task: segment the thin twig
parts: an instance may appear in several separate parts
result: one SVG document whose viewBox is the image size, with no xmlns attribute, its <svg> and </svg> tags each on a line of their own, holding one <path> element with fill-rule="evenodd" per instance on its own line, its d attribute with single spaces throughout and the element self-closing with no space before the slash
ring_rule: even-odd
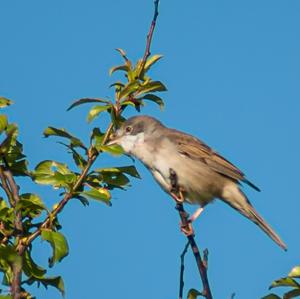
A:
<svg viewBox="0 0 300 299">
<path fill-rule="evenodd" d="M 72 191 L 66 193 L 62 200 L 58 203 L 57 207 L 52 211 L 39 227 L 30 235 L 26 238 L 25 245 L 28 246 L 35 239 L 40 235 L 43 229 L 48 227 L 51 223 L 52 220 L 62 211 L 64 207 L 68 202 L 74 195 L 74 194 L 78 189 L 79 188 L 86 177 L 92 165 L 96 159 L 98 154 L 94 153 L 89 156 L 87 163 L 81 174 L 74 185 Z"/>
<path fill-rule="evenodd" d="M 184 261 L 185 255 L 187 252 L 189 246 L 189 242 L 186 244 L 183 251 L 180 256 L 181 263 L 180 268 L 180 276 L 179 293 L 179 299 L 181 299 L 183 298 L 184 282 L 184 267 L 185 269 Z"/>
<path fill-rule="evenodd" d="M 147 39 L 146 46 L 144 54 L 140 68 L 138 75 L 139 79 L 143 71 L 148 58 L 151 54 L 151 52 L 150 51 L 152 38 L 156 24 L 156 21 L 159 13 L 158 10 L 159 0 L 155 0 L 154 3 L 154 14 L 149 31 L 149 32 L 147 35 Z"/>
<path fill-rule="evenodd" d="M 207 264 L 208 252 L 207 248 L 204 252 L 204 259 L 203 261 L 198 247 L 193 234 L 189 234 L 187 237 L 195 258 L 196 262 L 202 282 L 203 287 L 203 291 L 201 292 L 202 296 L 208 299 L 213 299 L 209 284 L 207 273 Z M 179 213 L 183 227 L 187 227 L 191 225 L 189 222 L 189 217 L 188 213 L 184 209 L 182 201 L 177 201 L 176 208 Z M 176 172 L 172 169 L 170 169 L 170 179 L 172 186 L 172 193 L 175 190 L 180 190 L 178 184 L 178 180 Z"/>
</svg>

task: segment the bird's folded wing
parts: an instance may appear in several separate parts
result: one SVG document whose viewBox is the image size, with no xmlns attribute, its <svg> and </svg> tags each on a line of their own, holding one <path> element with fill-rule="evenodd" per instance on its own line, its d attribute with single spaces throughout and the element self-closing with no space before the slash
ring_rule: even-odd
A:
<svg viewBox="0 0 300 299">
<path fill-rule="evenodd" d="M 176 146 L 179 153 L 183 154 L 196 161 L 200 161 L 206 164 L 210 168 L 216 172 L 217 172 L 232 179 L 246 183 L 258 191 L 260 189 L 246 179 L 244 173 L 240 170 L 234 165 L 216 152 L 204 143 L 191 135 L 180 132 L 176 130 L 170 130 L 170 140 L 176 143 Z"/>
</svg>

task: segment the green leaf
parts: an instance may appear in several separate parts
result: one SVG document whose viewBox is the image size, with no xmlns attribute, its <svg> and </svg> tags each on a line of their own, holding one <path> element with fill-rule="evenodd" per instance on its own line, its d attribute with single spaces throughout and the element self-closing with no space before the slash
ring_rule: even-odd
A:
<svg viewBox="0 0 300 299">
<path fill-rule="evenodd" d="M 0 299 L 12 299 L 12 296 L 10 295 L 0 295 Z"/>
<path fill-rule="evenodd" d="M 261 298 L 262 299 L 281 299 L 281 297 L 280 297 L 275 294 L 270 294 Z"/>
<path fill-rule="evenodd" d="M 133 177 L 137 178 L 141 178 L 135 166 L 131 165 L 131 166 L 118 167 L 106 168 L 98 168 L 94 170 L 95 172 L 102 173 L 125 173 Z"/>
<path fill-rule="evenodd" d="M 296 289 L 292 290 L 284 294 L 283 299 L 288 299 L 295 298 L 300 296 L 300 289 Z"/>
<path fill-rule="evenodd" d="M 129 83 L 124 86 L 120 92 L 118 98 L 120 100 L 127 97 L 132 94 L 139 90 L 140 90 L 141 86 L 139 82 L 140 81 L 135 80 L 135 81 Z"/>
<path fill-rule="evenodd" d="M 28 216 L 32 218 L 39 216 L 42 211 L 47 209 L 46 208 L 40 197 L 38 195 L 30 193 L 27 193 L 20 195 L 20 200 L 17 204 L 16 209 L 19 210 L 23 210 L 23 214 L 24 216 Z"/>
<path fill-rule="evenodd" d="M 296 278 L 300 278 L 300 264 L 299 266 L 295 266 L 290 272 L 288 275 L 290 277 Z"/>
<path fill-rule="evenodd" d="M 66 164 L 61 163 L 49 160 L 46 160 L 41 162 L 37 165 L 33 174 L 34 181 L 39 184 L 52 185 L 55 189 L 64 187 L 69 189 L 77 179 L 77 175 L 69 170 Z"/>
<path fill-rule="evenodd" d="M 68 111 L 72 109 L 77 106 L 88 103 L 104 103 L 108 104 L 111 103 L 107 100 L 99 98 L 83 98 L 81 99 L 76 101 L 66 110 Z"/>
<path fill-rule="evenodd" d="M 41 235 L 42 239 L 49 242 L 53 250 L 53 255 L 49 260 L 49 266 L 52 267 L 56 262 L 60 262 L 64 257 L 68 255 L 69 251 L 67 240 L 65 238 L 61 233 L 53 231 L 47 229 L 43 229 L 41 233 Z"/>
<path fill-rule="evenodd" d="M 202 293 L 201 293 L 195 289 L 190 289 L 187 296 L 187 299 L 196 299 L 197 297 L 202 295 Z"/>
<path fill-rule="evenodd" d="M 86 191 L 80 192 L 80 195 L 85 196 L 83 197 L 95 199 L 103 202 L 109 205 L 111 204 L 110 202 L 111 196 L 110 192 L 105 188 L 100 187 L 98 188 L 91 188 L 91 189 Z"/>
<path fill-rule="evenodd" d="M 106 152 L 114 156 L 119 156 L 125 153 L 124 152 L 124 151 L 121 146 L 117 145 L 100 145 L 98 149 L 100 151 Z"/>
<path fill-rule="evenodd" d="M 116 71 L 121 71 L 119 70 L 127 72 L 130 70 L 127 65 L 120 65 L 118 66 L 113 67 L 109 70 L 109 74 L 110 76 Z"/>
<path fill-rule="evenodd" d="M 7 126 L 6 133 L 6 137 L 2 142 L 0 146 L 0 153 L 4 153 L 5 154 L 14 146 L 15 146 L 18 134 L 18 128 L 16 124 L 10 124 Z"/>
<path fill-rule="evenodd" d="M 0 108 L 6 107 L 14 103 L 13 102 L 13 101 L 10 100 L 4 97 L 0 97 Z"/>
<path fill-rule="evenodd" d="M 103 145 L 103 141 L 105 134 L 101 132 L 99 128 L 94 128 L 92 132 L 91 139 L 91 143 L 93 143 L 94 147 L 98 150 L 96 151 L 100 151 L 101 146 Z"/>
<path fill-rule="evenodd" d="M 146 99 L 154 102 L 159 105 L 161 110 L 163 110 L 164 106 L 164 104 L 163 100 L 159 97 L 153 94 L 148 94 L 144 95 L 141 99 Z"/>
<path fill-rule="evenodd" d="M 142 70 L 146 73 L 151 67 L 153 65 L 164 56 L 162 55 L 161 55 L 158 54 L 154 55 L 148 58 L 144 67 L 144 70 Z"/>
<path fill-rule="evenodd" d="M 283 278 L 273 281 L 270 287 L 268 288 L 271 289 L 276 287 L 285 286 L 294 287 L 299 288 L 300 286 L 295 280 L 289 277 L 284 277 L 286 278 Z"/>
<path fill-rule="evenodd" d="M 40 282 L 47 290 L 48 286 L 52 286 L 59 290 L 64 297 L 65 291 L 64 282 L 61 276 L 55 276 L 57 277 L 52 277 L 40 278 L 39 277 L 38 282 Z"/>
<path fill-rule="evenodd" d="M 5 129 L 6 131 L 7 125 L 8 127 L 8 123 L 7 116 L 6 115 L 0 115 L 0 135 Z"/>
<path fill-rule="evenodd" d="M 11 170 L 14 176 L 29 176 L 30 174 L 27 167 L 28 167 L 28 161 L 24 159 L 21 160 L 12 162 L 13 163 L 9 163 L 10 170 Z"/>
<path fill-rule="evenodd" d="M 84 149 L 86 149 L 86 148 L 80 139 L 74 136 L 69 133 L 63 128 L 61 128 L 49 127 L 45 129 L 43 133 L 46 138 L 50 136 L 56 136 L 66 138 L 70 140 L 72 146 L 75 147 L 80 147 Z"/>
<path fill-rule="evenodd" d="M 34 262 L 29 251 L 27 249 L 24 253 L 23 258 L 23 270 L 26 275 L 30 278 L 32 277 L 37 278 L 43 278 L 47 271 L 38 265 Z"/>
<path fill-rule="evenodd" d="M 89 122 L 89 123 L 95 118 L 102 112 L 112 108 L 112 105 L 108 105 L 102 106 L 98 105 L 93 107 L 92 107 L 88 114 L 87 118 L 87 122 Z"/>
<path fill-rule="evenodd" d="M 136 95 L 140 95 L 144 93 L 153 92 L 161 91 L 165 91 L 167 90 L 163 83 L 159 81 L 151 81 L 140 87 Z"/>
</svg>

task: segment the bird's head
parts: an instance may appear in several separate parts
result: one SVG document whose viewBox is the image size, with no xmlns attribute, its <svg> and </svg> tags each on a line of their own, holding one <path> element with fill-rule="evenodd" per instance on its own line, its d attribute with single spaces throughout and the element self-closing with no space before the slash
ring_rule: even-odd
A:
<svg viewBox="0 0 300 299">
<path fill-rule="evenodd" d="M 109 145 L 116 144 L 121 145 L 125 152 L 130 154 L 132 153 L 134 154 L 135 147 L 138 146 L 143 145 L 146 140 L 155 132 L 157 128 L 163 126 L 159 121 L 152 117 L 143 115 L 144 116 L 135 116 L 130 118 L 123 123 L 120 128 L 115 131 L 112 135 L 108 144 Z"/>
</svg>

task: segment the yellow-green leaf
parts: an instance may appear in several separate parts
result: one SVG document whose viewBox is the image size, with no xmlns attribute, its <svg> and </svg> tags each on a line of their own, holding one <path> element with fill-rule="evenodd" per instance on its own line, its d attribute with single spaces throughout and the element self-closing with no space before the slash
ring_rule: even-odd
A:
<svg viewBox="0 0 300 299">
<path fill-rule="evenodd" d="M 52 267 L 56 262 L 60 262 L 64 257 L 68 255 L 69 251 L 67 240 L 65 238 L 61 233 L 46 229 L 42 229 L 41 235 L 42 239 L 50 243 L 51 246 L 53 250 L 53 255 L 49 260 L 49 266 Z"/>
<path fill-rule="evenodd" d="M 107 104 L 111 103 L 107 100 L 99 98 L 83 98 L 78 100 L 77 100 L 66 110 L 68 111 L 77 106 L 88 103 L 103 103 Z"/>
<path fill-rule="evenodd" d="M 295 266 L 290 272 L 288 275 L 290 277 L 296 278 L 300 278 L 300 264 L 299 266 Z"/>
<path fill-rule="evenodd" d="M 0 108 L 6 107 L 14 103 L 13 102 L 13 101 L 10 100 L 4 97 L 0 97 Z"/>
<path fill-rule="evenodd" d="M 95 199 L 103 202 L 109 205 L 110 205 L 111 194 L 110 193 L 106 188 L 100 187 L 98 188 L 91 188 L 88 190 L 82 192 L 79 194 L 85 197 Z"/>
<path fill-rule="evenodd" d="M 5 115 L 0 115 L 0 134 L 5 130 L 6 130 L 8 123 L 7 116 Z"/>
<path fill-rule="evenodd" d="M 87 118 L 87 122 L 90 122 L 98 116 L 101 112 L 106 111 L 111 108 L 113 107 L 111 105 L 107 105 L 103 106 L 98 105 L 93 107 L 92 107 L 88 114 Z"/>
</svg>

